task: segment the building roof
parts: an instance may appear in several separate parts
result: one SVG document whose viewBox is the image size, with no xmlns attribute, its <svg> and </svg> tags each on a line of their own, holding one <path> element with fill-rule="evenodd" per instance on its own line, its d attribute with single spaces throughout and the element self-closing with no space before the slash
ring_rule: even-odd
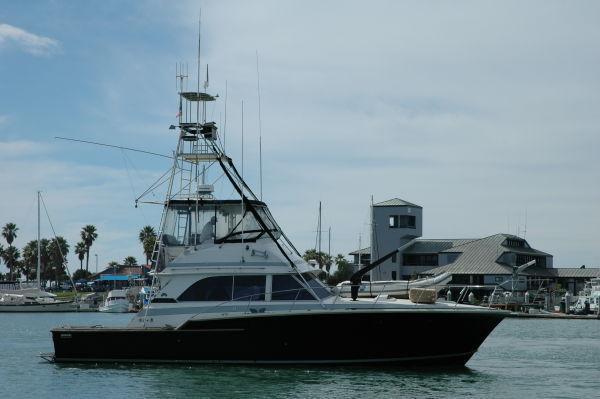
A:
<svg viewBox="0 0 600 399">
<path fill-rule="evenodd" d="M 370 247 L 365 247 L 367 248 L 360 249 L 349 253 L 349 255 L 369 255 L 370 257 Z"/>
<path fill-rule="evenodd" d="M 399 198 L 394 198 L 381 202 L 373 204 L 374 207 L 396 206 L 407 206 L 412 207 L 423 208 L 422 207 L 416 204 L 403 200 Z"/>
<path fill-rule="evenodd" d="M 593 278 L 600 277 L 600 268 L 550 268 L 546 270 L 554 277 L 565 278 Z"/>
<path fill-rule="evenodd" d="M 474 241 L 474 239 L 417 239 L 410 247 L 406 249 L 403 253 L 408 254 L 430 254 L 442 252 L 450 249 L 457 246 L 464 244 L 468 242 Z"/>
<path fill-rule="evenodd" d="M 518 237 L 506 234 L 497 234 L 485 238 L 469 241 L 442 251 L 446 253 L 459 253 L 461 254 L 454 262 L 444 266 L 433 268 L 425 272 L 428 274 L 438 274 L 443 272 L 447 272 L 453 274 L 512 274 L 512 267 L 504 264 L 498 263 L 497 260 L 504 252 L 511 252 L 541 256 L 549 256 L 548 254 L 531 248 L 515 248 L 502 245 L 507 238 L 518 238 Z M 537 268 L 532 268 L 523 272 L 524 275 L 538 275 L 542 272 L 549 269 Z"/>
</svg>

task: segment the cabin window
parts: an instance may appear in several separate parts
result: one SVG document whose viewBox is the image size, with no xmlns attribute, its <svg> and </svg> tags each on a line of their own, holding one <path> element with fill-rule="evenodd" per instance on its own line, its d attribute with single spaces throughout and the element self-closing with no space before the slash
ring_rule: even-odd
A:
<svg viewBox="0 0 600 399">
<path fill-rule="evenodd" d="M 311 273 L 303 273 L 302 275 L 308 284 L 313 290 L 316 295 L 321 299 L 331 296 L 331 294 L 327 288 Z"/>
<path fill-rule="evenodd" d="M 314 300 L 313 296 L 309 293 L 307 289 L 302 287 L 302 286 L 293 276 L 288 274 L 289 275 L 273 275 L 272 284 L 272 293 L 271 297 L 273 301 L 280 300 Z"/>
<path fill-rule="evenodd" d="M 217 276 L 215 277 L 209 277 L 198 281 L 189 287 L 178 297 L 178 301 L 228 301 L 232 299 L 233 276 Z"/>
<path fill-rule="evenodd" d="M 234 276 L 233 301 L 265 301 L 265 292 L 266 276 Z"/>
</svg>

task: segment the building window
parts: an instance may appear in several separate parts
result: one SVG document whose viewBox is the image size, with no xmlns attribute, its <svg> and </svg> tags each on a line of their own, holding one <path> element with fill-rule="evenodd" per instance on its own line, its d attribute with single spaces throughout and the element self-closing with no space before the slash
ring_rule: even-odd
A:
<svg viewBox="0 0 600 399">
<path fill-rule="evenodd" d="M 392 263 L 396 263 L 397 261 L 397 253 L 394 253 L 391 257 L 391 261 Z"/>
<path fill-rule="evenodd" d="M 438 266 L 438 254 L 403 254 L 403 264 L 413 266 Z"/>
<path fill-rule="evenodd" d="M 398 226 L 398 217 L 397 215 L 393 215 L 389 217 L 389 227 L 392 228 L 397 228 Z"/>
<path fill-rule="evenodd" d="M 516 254 L 516 266 L 520 266 L 533 260 L 537 261 L 535 262 L 537 263 L 533 266 L 540 267 L 546 268 L 546 257 L 542 256 L 536 256 L 520 254 Z"/>
<path fill-rule="evenodd" d="M 397 278 L 397 273 L 396 271 L 392 271 L 392 280 L 396 280 Z"/>
<path fill-rule="evenodd" d="M 402 228 L 416 228 L 416 217 L 411 215 L 401 215 L 400 217 L 399 226 Z"/>
<path fill-rule="evenodd" d="M 517 238 L 507 238 L 504 244 L 504 245 L 508 247 L 521 248 L 530 248 L 530 247 L 525 240 Z"/>
<path fill-rule="evenodd" d="M 178 301 L 228 301 L 232 299 L 233 276 L 218 276 L 216 277 L 209 277 L 198 281 L 189 287 L 178 297 Z"/>
</svg>

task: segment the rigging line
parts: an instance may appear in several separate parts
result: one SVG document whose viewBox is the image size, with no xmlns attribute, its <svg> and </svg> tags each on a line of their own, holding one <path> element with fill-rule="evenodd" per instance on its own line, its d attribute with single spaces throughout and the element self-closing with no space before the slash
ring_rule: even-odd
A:
<svg viewBox="0 0 600 399">
<path fill-rule="evenodd" d="M 136 201 L 138 201 L 144 197 L 148 192 L 152 191 L 156 188 L 168 181 L 168 177 L 167 175 L 172 172 L 172 168 L 170 168 L 157 179 L 155 181 L 152 185 L 137 198 L 136 197 Z M 163 180 L 166 176 L 167 178 Z"/>
<path fill-rule="evenodd" d="M 259 170 L 260 198 L 261 202 L 263 198 L 263 189 L 262 156 L 262 132 L 261 109 L 261 104 L 260 85 L 259 64 L 259 60 L 258 51 L 256 51 L 256 59 L 257 81 L 258 105 L 258 113 L 259 135 Z"/>
<path fill-rule="evenodd" d="M 75 285 L 70 272 L 68 268 L 65 264 L 68 263 L 64 255 L 60 246 L 60 242 L 59 241 L 52 223 L 43 197 L 40 191 L 40 198 L 46 215 L 50 226 L 54 236 L 57 247 L 61 256 L 62 262 L 62 264 L 65 270 L 67 275 L 68 275 L 74 290 L 75 290 Z M 66 244 L 66 239 L 65 242 Z"/>
<path fill-rule="evenodd" d="M 126 172 L 130 186 L 131 190 L 132 190 L 132 194 L 134 198 L 136 197 L 135 190 L 129 169 L 129 167 L 127 163 L 127 159 L 125 155 L 123 150 L 121 150 L 123 157 L 123 161 L 125 166 Z"/>
<path fill-rule="evenodd" d="M 227 105 L 228 87 L 228 83 L 226 79 L 225 84 L 225 91 L 224 112 L 224 118 L 223 139 L 223 153 L 226 153 L 226 143 L 227 123 Z"/>
<path fill-rule="evenodd" d="M 108 147 L 143 153 L 170 159 L 174 158 L 173 157 L 162 154 L 127 147 L 108 144 L 97 142 L 85 140 L 77 139 L 55 136 L 55 139 L 84 143 L 91 144 Z"/>
</svg>

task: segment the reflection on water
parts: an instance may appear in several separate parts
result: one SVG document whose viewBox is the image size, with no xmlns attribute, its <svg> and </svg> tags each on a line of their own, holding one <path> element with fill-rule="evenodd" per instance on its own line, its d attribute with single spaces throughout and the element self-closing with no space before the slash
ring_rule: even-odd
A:
<svg viewBox="0 0 600 399">
<path fill-rule="evenodd" d="M 450 369 L 407 369 L 399 367 L 272 367 L 209 365 L 204 366 L 160 365 L 53 365 L 40 360 L 38 353 L 52 351 L 49 329 L 56 325 L 81 324 L 125 325 L 132 315 L 86 313 L 80 314 L 0 315 L 0 346 L 3 356 L 0 366 L 0 381 L 6 382 L 2 397 L 84 397 L 113 396 L 159 398 L 199 397 L 222 398 L 238 397 L 249 398 L 308 398 L 341 397 L 349 398 L 428 397 L 436 398 L 451 397 L 595 397 L 600 389 L 600 322 L 592 320 L 504 320 L 465 367 Z M 319 332 L 307 333 L 307 338 L 319 345 L 326 345 L 327 341 L 335 339 L 335 333 L 331 331 L 331 338 L 316 340 Z M 411 345 L 399 340 L 398 345 Z M 197 345 L 211 345 L 199 341 Z"/>
</svg>

